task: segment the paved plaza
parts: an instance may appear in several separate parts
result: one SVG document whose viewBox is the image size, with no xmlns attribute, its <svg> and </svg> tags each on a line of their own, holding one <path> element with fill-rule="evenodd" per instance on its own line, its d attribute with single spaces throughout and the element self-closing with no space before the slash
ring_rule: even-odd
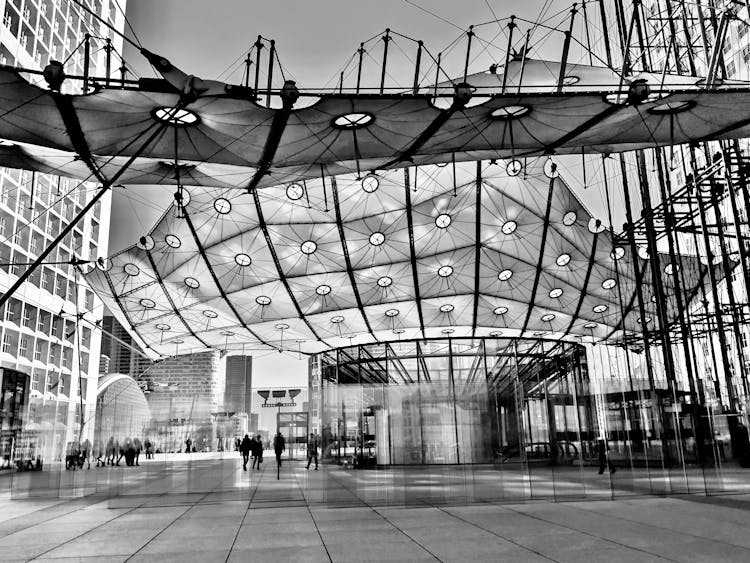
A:
<svg viewBox="0 0 750 563">
<path fill-rule="evenodd" d="M 214 459 L 208 456 L 185 460 L 185 456 L 162 463 L 149 462 L 138 467 L 57 473 L 77 481 L 78 487 L 57 490 L 68 499 L 36 496 L 24 498 L 24 490 L 6 476 L 0 480 L 4 491 L 0 506 L 0 560 L 5 561 L 54 560 L 67 561 L 447 561 L 750 561 L 750 537 L 747 533 L 750 494 L 708 496 L 692 494 L 658 497 L 617 490 L 613 501 L 608 476 L 602 476 L 601 494 L 585 500 L 555 502 L 550 500 L 483 502 L 445 491 L 418 494 L 419 487 L 406 495 L 397 480 L 416 481 L 402 472 L 348 471 L 335 466 L 321 466 L 321 471 L 306 471 L 302 462 L 286 462 L 277 481 L 275 463 L 265 463 L 262 470 L 243 472 L 237 458 Z M 452 488 L 430 468 L 423 468 L 428 488 Z M 457 478 L 464 468 L 448 468 Z"/>
</svg>

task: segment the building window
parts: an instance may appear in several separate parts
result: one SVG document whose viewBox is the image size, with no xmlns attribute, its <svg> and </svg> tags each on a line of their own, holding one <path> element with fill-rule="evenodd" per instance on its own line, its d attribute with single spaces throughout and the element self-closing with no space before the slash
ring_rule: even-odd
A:
<svg viewBox="0 0 750 563">
<path fill-rule="evenodd" d="M 40 342 L 36 342 L 35 346 L 34 359 L 37 361 L 42 361 L 42 343 Z"/>
<path fill-rule="evenodd" d="M 23 337 L 20 339 L 19 348 L 19 355 L 25 357 L 28 349 L 28 342 L 27 338 Z"/>
<path fill-rule="evenodd" d="M 7 227 L 7 218 L 5 217 L 0 217 L 0 236 L 4 236 L 6 235 Z"/>
<path fill-rule="evenodd" d="M 734 61 L 729 61 L 726 66 L 727 76 L 730 77 L 734 76 L 736 71 Z"/>
<path fill-rule="evenodd" d="M 28 327 L 26 328 L 31 328 L 31 312 L 30 307 L 26 306 L 23 311 L 22 320 L 23 326 Z"/>
<path fill-rule="evenodd" d="M 2 352 L 6 353 L 10 353 L 12 344 L 11 336 L 9 334 L 5 334 L 3 338 Z"/>
<path fill-rule="evenodd" d="M 6 321 L 13 322 L 15 322 L 15 310 L 13 306 L 9 304 L 6 308 L 6 312 L 5 317 Z"/>
</svg>

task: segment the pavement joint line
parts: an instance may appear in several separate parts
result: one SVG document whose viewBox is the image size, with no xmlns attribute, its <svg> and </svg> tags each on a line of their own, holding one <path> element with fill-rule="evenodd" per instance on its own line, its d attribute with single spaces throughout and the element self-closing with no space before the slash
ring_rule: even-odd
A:
<svg viewBox="0 0 750 563">
<path fill-rule="evenodd" d="M 709 541 L 725 545 L 728 545 L 750 551 L 750 547 L 737 544 L 730 542 L 731 541 L 720 540 L 707 536 L 702 536 L 680 530 L 657 525 L 658 524 L 648 524 L 648 528 L 655 528 L 690 537 L 703 541 Z M 621 516 L 602 512 L 592 509 L 590 510 L 583 508 L 571 506 L 566 506 L 570 503 L 557 503 L 559 504 L 578 511 L 586 513 L 590 513 L 603 514 L 610 518 L 621 520 L 641 525 L 646 525 L 641 522 Z M 675 498 L 675 500 L 683 500 L 683 502 L 691 502 L 673 497 L 668 498 Z"/>
<path fill-rule="evenodd" d="M 91 529 L 85 531 L 68 540 L 56 545 L 45 551 L 27 560 L 29 561 L 34 561 L 47 554 L 84 536 L 94 530 L 138 509 L 140 507 L 134 507 L 103 522 Z"/>
<path fill-rule="evenodd" d="M 554 561 L 556 563 L 560 563 L 559 561 L 513 539 L 504 536 L 488 528 L 482 526 L 455 514 L 443 507 L 434 505 L 434 507 L 452 517 L 491 534 L 510 543 L 550 561 Z"/>
<path fill-rule="evenodd" d="M 313 514 L 307 501 L 307 498 L 297 476 L 296 472 L 292 471 L 292 475 L 293 475 L 302 496 L 305 501 L 304 505 L 314 525 L 322 545 L 330 562 L 332 563 L 333 561 L 332 557 L 320 530 Z"/>
<path fill-rule="evenodd" d="M 218 487 L 222 486 L 225 480 L 231 476 L 228 477 L 220 481 L 214 488 L 207 492 L 199 499 L 193 502 L 191 505 L 153 536 L 144 544 L 133 553 L 125 559 L 125 563 L 130 560 L 138 554 L 146 547 L 150 544 L 163 533 L 194 508 L 200 504 L 202 500 L 215 491 Z"/>
<path fill-rule="evenodd" d="M 255 488 L 247 503 L 247 506 L 239 525 L 236 532 L 229 550 L 225 559 L 225 563 L 228 562 L 240 533 L 242 529 L 254 497 L 258 490 L 264 474 L 266 469 L 263 469 L 258 477 L 257 483 L 255 484 Z"/>
<path fill-rule="evenodd" d="M 373 506 L 365 500 L 360 498 L 357 494 L 343 484 L 340 479 L 332 475 L 331 478 L 335 481 L 339 482 L 343 488 L 344 488 L 355 496 L 355 498 L 359 498 L 364 505 L 395 529 L 406 537 L 412 542 L 435 559 L 443 563 L 441 559 L 420 542 L 415 539 L 402 529 L 397 526 L 384 515 L 381 513 Z"/>
<path fill-rule="evenodd" d="M 629 549 L 650 555 L 662 559 L 676 563 L 680 563 L 679 561 L 647 550 L 642 548 L 636 547 L 604 537 L 599 536 L 596 534 L 589 532 L 563 524 L 521 511 L 513 509 L 512 506 L 507 506 L 506 508 L 511 511 L 524 516 L 567 529 L 575 532 Z M 557 505 L 561 505 L 565 503 L 554 503 Z"/>
</svg>

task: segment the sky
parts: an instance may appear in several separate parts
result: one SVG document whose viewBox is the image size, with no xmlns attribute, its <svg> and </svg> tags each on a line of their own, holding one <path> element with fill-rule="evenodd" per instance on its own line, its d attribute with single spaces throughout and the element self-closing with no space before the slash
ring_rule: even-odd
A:
<svg viewBox="0 0 750 563">
<path fill-rule="evenodd" d="M 229 82 L 241 82 L 240 61 L 259 35 L 275 40 L 281 63 L 302 88 L 322 87 L 337 74 L 362 41 L 382 34 L 386 28 L 423 41 L 434 52 L 439 51 L 457 38 L 462 37 L 453 52 L 457 58 L 465 52 L 465 32 L 470 25 L 507 17 L 512 14 L 534 21 L 547 2 L 540 0 L 376 0 L 277 0 L 264 2 L 243 0 L 127 0 L 127 16 L 137 39 L 145 48 L 166 58 L 189 74 L 209 79 L 221 77 Z M 133 244 L 141 234 L 148 232 L 172 199 L 172 187 L 131 186 L 114 191 L 110 255 Z M 307 374 L 307 359 L 272 351 L 254 358 L 254 386 L 300 385 Z M 492 54 L 485 46 L 492 41 L 502 44 L 504 24 L 492 24 L 476 29 L 485 42 L 475 40 L 474 52 L 492 62 Z M 154 76 L 143 58 L 132 46 L 123 52 L 127 65 L 142 76 Z M 408 52 L 400 53 L 394 48 L 389 59 L 389 70 L 397 75 L 399 65 L 410 66 Z M 554 23 L 564 18 L 572 2 L 565 0 L 554 0 L 546 14 L 562 14 Z M 378 45 L 372 48 L 373 66 L 381 54 Z"/>
</svg>

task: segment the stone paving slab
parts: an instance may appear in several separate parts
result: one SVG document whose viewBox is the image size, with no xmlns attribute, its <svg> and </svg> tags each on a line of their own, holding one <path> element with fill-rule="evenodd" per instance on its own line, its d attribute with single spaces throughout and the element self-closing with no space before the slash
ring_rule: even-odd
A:
<svg viewBox="0 0 750 563">
<path fill-rule="evenodd" d="M 80 561 L 85 563 L 155 561 L 159 563 L 250 561 L 268 562 L 437 561 L 476 562 L 503 561 L 577 563 L 583 561 L 630 562 L 750 562 L 750 495 L 718 497 L 681 496 L 667 497 L 625 497 L 614 500 L 562 502 L 541 501 L 494 504 L 485 502 L 456 505 L 368 505 L 351 491 L 345 493 L 358 500 L 339 507 L 317 503 L 309 488 L 314 479 L 330 487 L 349 486 L 337 468 L 307 474 L 301 464 L 285 464 L 285 478 L 276 481 L 275 468 L 268 464 L 250 476 L 242 472 L 238 461 L 215 460 L 221 471 L 212 471 L 209 459 L 195 475 L 174 463 L 175 474 L 148 486 L 155 492 L 144 496 L 140 486 L 129 490 L 118 485 L 119 496 L 80 499 L 14 500 L 0 497 L 0 561 Z M 410 495 L 383 495 L 388 478 L 399 478 L 400 472 L 378 474 L 379 500 L 404 499 Z M 122 482 L 138 483 L 137 472 L 122 475 Z M 452 496 L 432 490 L 433 500 Z M 358 494 L 367 495 L 366 487 L 359 487 Z"/>
</svg>

